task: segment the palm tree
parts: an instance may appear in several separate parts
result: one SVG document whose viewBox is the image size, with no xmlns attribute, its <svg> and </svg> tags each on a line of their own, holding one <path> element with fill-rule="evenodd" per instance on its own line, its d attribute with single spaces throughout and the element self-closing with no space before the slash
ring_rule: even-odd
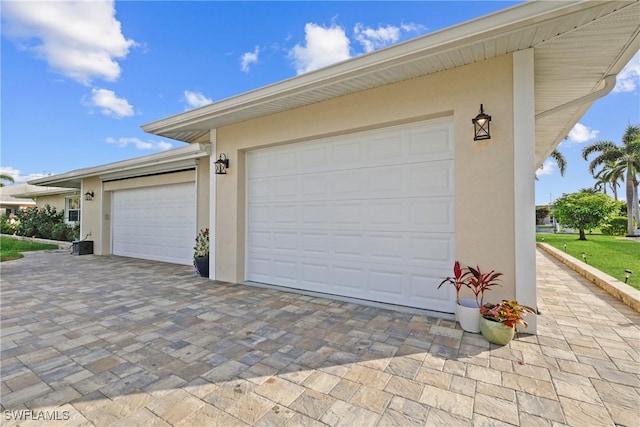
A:
<svg viewBox="0 0 640 427">
<path fill-rule="evenodd" d="M 596 173 L 593 176 L 596 181 L 593 187 L 598 190 L 602 190 L 604 194 L 607 194 L 607 186 L 612 190 L 615 200 L 618 201 L 618 196 L 617 189 L 619 185 L 617 181 L 624 182 L 624 169 L 612 162 L 606 162 L 606 164 Z"/>
<path fill-rule="evenodd" d="M 0 181 L 7 181 L 11 183 L 13 183 L 15 182 L 14 178 L 10 175 L 4 173 L 0 173 Z M 5 185 L 5 183 L 1 182 L 0 183 L 0 187 L 6 186 Z"/>
<path fill-rule="evenodd" d="M 555 160 L 559 170 L 561 176 L 565 176 L 564 175 L 566 171 L 567 163 L 566 159 L 562 153 L 556 149 L 554 149 L 550 155 L 549 157 L 550 157 Z"/>
<path fill-rule="evenodd" d="M 549 156 L 551 158 L 555 161 L 559 169 L 560 175 L 563 177 L 566 171 L 567 163 L 566 159 L 563 154 L 556 149 L 554 149 Z M 535 180 L 538 180 L 538 177 L 536 176 Z M 542 168 L 542 165 L 539 167 Z"/>
<path fill-rule="evenodd" d="M 634 218 L 638 219 L 638 188 L 639 184 L 638 179 L 640 175 L 640 126 L 636 125 L 628 125 L 625 131 L 622 140 L 622 145 L 619 146 L 610 141 L 598 141 L 585 147 L 582 152 L 582 156 L 586 161 L 591 153 L 598 153 L 589 164 L 589 172 L 593 175 L 598 166 L 610 164 L 614 166 L 611 168 L 620 174 L 625 173 L 628 227 L 627 232 L 629 236 L 634 236 Z"/>
</svg>

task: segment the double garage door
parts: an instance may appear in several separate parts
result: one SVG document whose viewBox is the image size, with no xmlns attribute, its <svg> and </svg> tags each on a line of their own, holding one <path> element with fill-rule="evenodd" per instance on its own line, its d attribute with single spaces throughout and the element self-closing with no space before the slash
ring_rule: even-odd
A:
<svg viewBox="0 0 640 427">
<path fill-rule="evenodd" d="M 196 208 L 195 183 L 183 183 L 113 191 L 112 201 L 112 253 L 116 255 L 189 265 L 193 263 L 193 249 L 196 233 Z"/>
<path fill-rule="evenodd" d="M 455 255 L 454 240 L 454 144 L 451 120 L 439 120 L 257 150 L 247 153 L 247 238 L 246 279 L 251 281 L 316 292 L 447 312 L 453 312 L 454 297 L 448 287 L 436 290 L 442 278 L 450 274 Z"/>
</svg>

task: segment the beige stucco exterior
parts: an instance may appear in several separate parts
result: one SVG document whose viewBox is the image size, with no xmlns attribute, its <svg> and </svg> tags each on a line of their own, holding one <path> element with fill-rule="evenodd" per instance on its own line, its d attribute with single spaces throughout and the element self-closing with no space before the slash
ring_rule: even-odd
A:
<svg viewBox="0 0 640 427">
<path fill-rule="evenodd" d="M 203 157 L 196 160 L 196 169 L 116 180 L 103 182 L 99 176 L 84 178 L 82 184 L 82 194 L 92 190 L 94 194 L 93 200 L 88 201 L 82 198 L 82 211 L 81 234 L 82 238 L 87 237 L 94 242 L 94 252 L 99 255 L 106 255 L 111 254 L 111 203 L 113 191 L 191 182 L 196 182 L 197 228 L 209 227 L 209 157 Z M 194 238 L 198 231 L 194 229 Z"/>
<path fill-rule="evenodd" d="M 494 298 L 511 298 L 515 297 L 514 274 L 513 142 L 512 55 L 504 56 L 451 70 L 374 89 L 285 112 L 217 129 L 216 152 L 228 154 L 234 167 L 216 180 L 216 279 L 233 282 L 244 282 L 245 256 L 245 152 L 255 148 L 315 139 L 340 134 L 450 116 L 454 124 L 455 152 L 456 258 L 464 263 L 504 272 L 504 287 L 494 292 Z M 477 113 L 481 102 L 492 116 L 492 139 L 474 143 L 471 120 Z"/>
<path fill-rule="evenodd" d="M 65 198 L 74 194 L 58 194 L 37 196 L 35 200 L 36 202 L 36 206 L 40 208 L 44 207 L 48 205 L 55 208 L 59 211 L 65 210 L 66 206 L 65 205 Z"/>
</svg>

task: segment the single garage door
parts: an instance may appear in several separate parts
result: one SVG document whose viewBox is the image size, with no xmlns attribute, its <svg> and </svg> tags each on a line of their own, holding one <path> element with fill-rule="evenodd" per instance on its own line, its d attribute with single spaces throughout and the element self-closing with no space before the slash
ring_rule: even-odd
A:
<svg viewBox="0 0 640 427">
<path fill-rule="evenodd" d="M 195 184 L 193 182 L 114 191 L 112 201 L 112 253 L 117 255 L 189 265 L 193 263 L 193 249 L 196 233 L 196 213 Z"/>
<path fill-rule="evenodd" d="M 443 277 L 450 275 L 455 256 L 454 239 L 454 144 L 451 119 L 401 126 L 313 141 L 255 150 L 247 153 L 247 243 L 246 280 L 305 290 L 453 313 L 455 297 L 449 288 L 436 289 Z"/>
</svg>

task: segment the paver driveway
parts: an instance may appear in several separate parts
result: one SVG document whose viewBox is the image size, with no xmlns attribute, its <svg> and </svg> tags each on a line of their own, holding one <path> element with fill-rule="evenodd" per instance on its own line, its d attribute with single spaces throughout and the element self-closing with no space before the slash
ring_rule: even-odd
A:
<svg viewBox="0 0 640 427">
<path fill-rule="evenodd" d="M 2 425 L 179 425 L 251 425 L 438 426 L 467 425 L 580 426 L 615 425 L 638 426 L 640 399 L 639 358 L 640 316 L 538 252 L 539 305 L 542 312 L 538 336 L 523 335 L 505 347 L 490 346 L 481 336 L 462 332 L 452 321 L 241 285 L 214 283 L 196 277 L 189 267 L 115 257 L 72 256 L 65 252 L 32 253 L 20 260 L 2 263 L 1 421 Z"/>
</svg>

